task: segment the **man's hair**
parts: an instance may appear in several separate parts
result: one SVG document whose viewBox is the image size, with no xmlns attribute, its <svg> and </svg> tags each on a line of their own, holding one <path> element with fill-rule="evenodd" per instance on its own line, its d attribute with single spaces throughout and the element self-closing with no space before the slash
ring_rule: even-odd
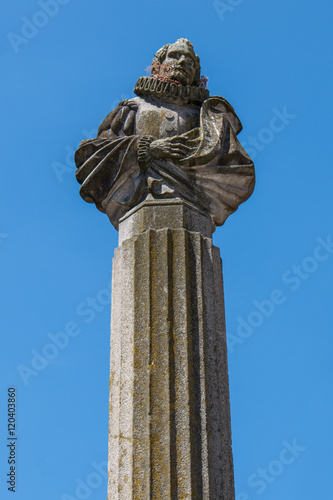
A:
<svg viewBox="0 0 333 500">
<path fill-rule="evenodd" d="M 200 58 L 196 53 L 195 55 L 194 49 L 192 44 L 188 39 L 181 38 L 172 44 L 167 44 L 157 51 L 153 59 L 152 64 L 152 68 L 163 64 L 163 63 L 166 58 L 167 53 L 170 46 L 179 43 L 187 45 L 189 49 L 193 52 L 196 69 L 194 78 L 192 86 L 199 86 L 200 82 L 201 74 Z"/>
</svg>

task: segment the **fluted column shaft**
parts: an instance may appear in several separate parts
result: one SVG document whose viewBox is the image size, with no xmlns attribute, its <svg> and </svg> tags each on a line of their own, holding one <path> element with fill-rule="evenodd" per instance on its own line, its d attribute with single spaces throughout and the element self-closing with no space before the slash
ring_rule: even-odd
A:
<svg viewBox="0 0 333 500">
<path fill-rule="evenodd" d="M 165 203 L 144 204 L 120 222 L 120 246 L 116 249 L 113 264 L 111 340 L 109 467 L 108 500 L 175 500 L 179 499 L 234 500 L 227 359 L 221 259 L 217 248 L 212 245 L 210 220 L 183 202 L 175 200 Z"/>
</svg>

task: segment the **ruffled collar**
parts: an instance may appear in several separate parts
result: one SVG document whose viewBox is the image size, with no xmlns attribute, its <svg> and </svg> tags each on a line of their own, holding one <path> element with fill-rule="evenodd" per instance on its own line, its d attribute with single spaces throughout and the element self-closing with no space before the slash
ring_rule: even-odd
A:
<svg viewBox="0 0 333 500">
<path fill-rule="evenodd" d="M 181 84 L 166 82 L 153 77 L 140 77 L 137 82 L 134 89 L 135 94 L 141 97 L 152 96 L 176 100 L 180 100 L 187 103 L 191 103 L 199 105 L 209 98 L 209 92 L 206 88 L 191 86 L 185 86 Z"/>
</svg>

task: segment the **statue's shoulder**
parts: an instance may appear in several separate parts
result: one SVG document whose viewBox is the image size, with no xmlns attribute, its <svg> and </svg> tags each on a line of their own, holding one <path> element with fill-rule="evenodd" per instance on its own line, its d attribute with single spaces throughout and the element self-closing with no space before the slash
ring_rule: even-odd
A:
<svg viewBox="0 0 333 500">
<path fill-rule="evenodd" d="M 111 124 L 115 121 L 124 123 L 126 117 L 131 111 L 131 117 L 133 121 L 134 115 L 138 109 L 138 105 L 137 98 L 131 98 L 133 99 L 128 99 L 120 101 L 118 105 L 106 116 L 100 125 L 98 131 L 98 136 L 103 132 L 108 130 L 111 128 Z"/>
<path fill-rule="evenodd" d="M 232 105 L 224 98 L 220 96 L 212 96 L 203 102 L 203 106 L 209 109 L 216 110 L 223 113 L 227 116 L 229 122 L 236 135 L 240 133 L 243 127 L 241 122 L 236 113 Z"/>
</svg>

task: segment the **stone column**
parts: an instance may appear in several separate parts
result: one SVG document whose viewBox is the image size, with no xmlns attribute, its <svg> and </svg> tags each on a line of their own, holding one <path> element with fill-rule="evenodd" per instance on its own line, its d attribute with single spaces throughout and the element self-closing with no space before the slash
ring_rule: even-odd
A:
<svg viewBox="0 0 333 500">
<path fill-rule="evenodd" d="M 145 201 L 126 214 L 119 224 L 119 243 L 113 262 L 111 339 L 109 462 L 108 500 L 172 500 L 181 499 L 234 500 L 233 462 L 232 458 L 227 358 L 221 259 L 218 248 L 213 246 L 211 219 L 189 203 L 178 199 Z"/>
</svg>

